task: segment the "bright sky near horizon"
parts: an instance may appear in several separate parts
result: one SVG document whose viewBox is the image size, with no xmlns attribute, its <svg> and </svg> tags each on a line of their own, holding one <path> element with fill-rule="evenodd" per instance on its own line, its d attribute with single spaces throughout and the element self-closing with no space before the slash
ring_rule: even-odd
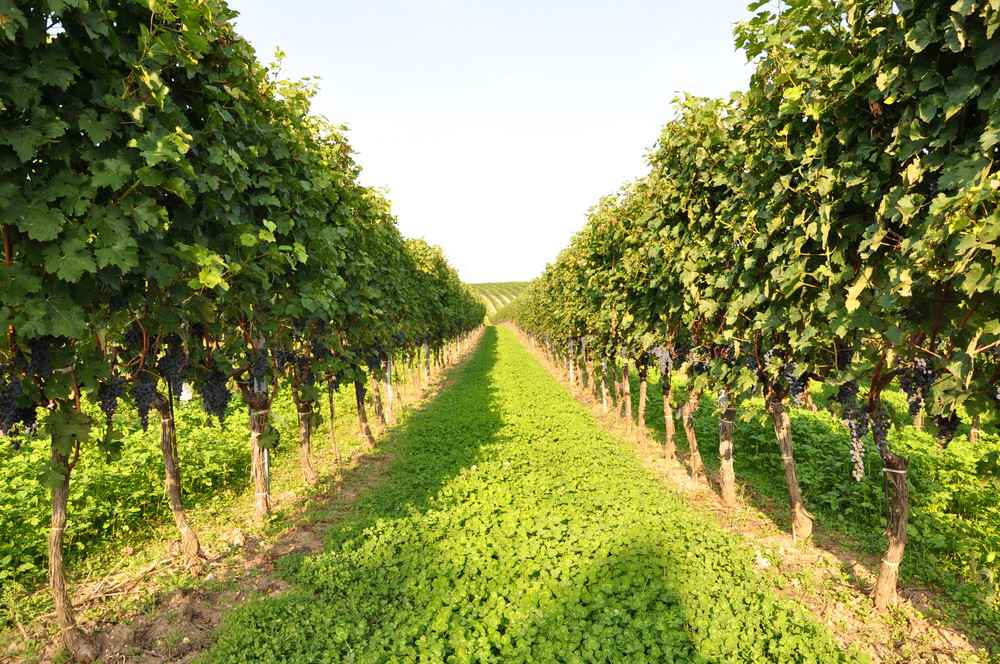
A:
<svg viewBox="0 0 1000 664">
<path fill-rule="evenodd" d="M 671 113 L 670 100 L 680 92 L 716 97 L 747 88 L 751 70 L 734 47 L 733 24 L 750 19 L 745 0 L 718 0 L 708 3 L 673 0 L 508 0 L 499 3 L 468 0 L 366 0 L 359 2 L 304 0 L 230 0 L 238 31 L 256 48 L 260 61 L 269 62 L 276 46 L 285 51 L 282 76 L 321 78 L 313 111 L 349 128 L 348 138 L 363 169 L 362 183 L 386 190 L 402 232 L 441 246 L 465 282 L 526 281 L 538 276 L 584 225 L 587 212 L 602 196 L 649 172 L 645 157 Z"/>
</svg>

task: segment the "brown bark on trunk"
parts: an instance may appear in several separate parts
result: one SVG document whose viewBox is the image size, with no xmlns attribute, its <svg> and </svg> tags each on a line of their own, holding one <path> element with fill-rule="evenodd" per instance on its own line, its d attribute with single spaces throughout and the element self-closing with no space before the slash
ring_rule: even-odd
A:
<svg viewBox="0 0 1000 664">
<path fill-rule="evenodd" d="M 662 394 L 664 417 L 665 431 L 664 454 L 666 458 L 671 459 L 676 458 L 676 432 L 674 414 L 672 403 L 673 393 L 673 388 L 668 374 L 664 374 L 661 385 L 666 384 L 666 390 Z"/>
<path fill-rule="evenodd" d="M 643 366 L 639 371 L 639 376 L 640 380 L 639 385 L 638 420 L 638 431 L 643 447 L 647 443 L 647 437 L 645 411 L 647 402 L 648 390 L 647 369 Z"/>
<path fill-rule="evenodd" d="M 689 446 L 689 464 L 692 477 L 696 477 L 702 474 L 703 470 L 703 464 L 698 445 L 697 437 L 693 422 L 693 416 L 700 403 L 701 391 L 696 389 L 690 392 L 688 400 L 682 407 L 682 414 L 683 426 Z"/>
<path fill-rule="evenodd" d="M 313 408 L 311 402 L 305 402 L 298 405 L 299 439 L 299 458 L 304 480 L 311 485 L 316 484 L 318 480 L 318 473 L 313 467 L 311 461 L 311 437 L 313 425 Z"/>
<path fill-rule="evenodd" d="M 338 468 L 342 463 L 342 458 L 336 435 L 336 413 L 335 406 L 334 391 L 328 388 L 327 392 L 328 396 L 329 424 L 329 438 L 332 450 L 335 456 L 335 461 Z"/>
<path fill-rule="evenodd" d="M 75 661 L 87 663 L 93 662 L 100 656 L 101 650 L 100 645 L 80 629 L 76 621 L 75 611 L 68 593 L 65 571 L 63 543 L 63 534 L 67 520 L 67 510 L 71 468 L 67 456 L 60 453 L 54 447 L 51 451 L 53 463 L 64 473 L 64 482 L 52 490 L 52 511 L 51 528 L 48 540 L 49 568 L 49 581 L 63 645 L 68 649 Z"/>
<path fill-rule="evenodd" d="M 394 389 L 394 381 L 393 372 L 394 364 L 390 355 L 386 362 L 386 377 L 384 382 L 384 386 L 386 391 L 385 407 L 386 419 L 388 424 L 396 424 L 397 421 L 395 413 L 396 399 L 396 389 Z"/>
<path fill-rule="evenodd" d="M 430 351 L 429 344 L 423 344 L 424 362 L 424 378 L 423 383 L 425 388 L 429 385 L 430 379 Z"/>
<path fill-rule="evenodd" d="M 875 606 L 879 611 L 896 604 L 899 565 L 903 557 L 907 536 L 909 496 L 907 478 L 908 460 L 887 451 L 882 457 L 883 465 L 883 478 L 887 513 L 888 545 L 872 595 Z"/>
<path fill-rule="evenodd" d="M 978 413 L 971 416 L 971 427 L 969 435 L 969 439 L 970 443 L 974 444 L 978 442 L 981 432 L 981 419 Z"/>
<path fill-rule="evenodd" d="M 783 462 L 786 485 L 788 491 L 793 537 L 797 539 L 808 539 L 811 535 L 814 516 L 805 509 L 800 486 L 798 482 L 794 458 L 790 419 L 786 408 L 781 400 L 769 398 L 767 402 L 767 409 L 772 418 L 776 437 L 779 445 Z"/>
<path fill-rule="evenodd" d="M 369 425 L 364 401 L 365 391 L 364 383 L 360 381 L 354 381 L 360 430 L 365 442 L 366 447 L 371 448 L 375 446 L 375 439 Z"/>
<path fill-rule="evenodd" d="M 623 409 L 627 431 L 631 431 L 633 423 L 632 416 L 632 404 L 630 378 L 630 363 L 626 358 L 623 362 L 621 375 L 622 387 L 624 398 L 624 407 Z"/>
<path fill-rule="evenodd" d="M 735 475 L 733 465 L 733 435 L 736 412 L 735 406 L 724 395 L 720 401 L 720 405 L 723 409 L 720 415 L 719 455 L 720 463 L 721 496 L 724 504 L 728 507 L 735 507 L 737 503 L 735 484 Z"/>
<path fill-rule="evenodd" d="M 815 403 L 811 395 L 810 382 L 807 378 L 803 401 L 807 408 L 812 412 L 818 412 L 818 407 Z"/>
<path fill-rule="evenodd" d="M 375 412 L 377 429 L 379 434 L 383 433 L 387 427 L 387 422 L 380 389 L 380 382 L 370 375 L 369 380 L 370 387 L 373 399 L 373 404 Z"/>
<path fill-rule="evenodd" d="M 180 535 L 182 551 L 185 557 L 185 565 L 197 575 L 203 568 L 205 560 L 201 554 L 199 541 L 195 532 L 189 525 L 183 503 L 179 466 L 177 454 L 176 431 L 170 401 L 158 392 L 154 397 L 152 407 L 157 410 L 161 421 L 161 450 L 164 462 L 165 474 L 165 487 L 171 512 Z"/>
<path fill-rule="evenodd" d="M 267 417 L 269 413 L 269 398 L 264 395 L 250 395 L 247 401 L 250 411 L 251 453 L 251 478 L 255 496 L 255 517 L 257 521 L 264 521 L 271 511 L 269 465 L 269 451 L 262 447 L 259 440 L 267 424 Z"/>
<path fill-rule="evenodd" d="M 924 415 L 923 410 L 920 410 L 914 418 L 913 423 L 914 428 L 918 430 L 924 430 Z"/>
</svg>

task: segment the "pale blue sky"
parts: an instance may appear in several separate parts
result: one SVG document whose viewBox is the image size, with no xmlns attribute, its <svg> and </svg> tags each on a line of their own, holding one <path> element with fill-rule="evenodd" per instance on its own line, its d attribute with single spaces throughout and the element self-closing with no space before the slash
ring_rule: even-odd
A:
<svg viewBox="0 0 1000 664">
<path fill-rule="evenodd" d="M 733 24 L 750 19 L 743 0 L 700 2 L 618 0 L 614 2 L 578 1 L 365 0 L 359 1 L 231 0 L 230 7 L 240 12 L 236 29 L 256 47 L 260 60 L 269 61 L 276 45 L 286 52 L 283 73 L 290 77 L 316 76 L 322 78 L 314 111 L 347 126 L 365 184 L 387 189 L 403 234 L 441 245 L 466 282 L 528 280 L 538 275 L 584 224 L 586 212 L 602 196 L 648 171 L 645 155 L 672 114 L 669 102 L 678 91 L 713 97 L 746 88 L 751 72 L 733 45 Z"/>
</svg>

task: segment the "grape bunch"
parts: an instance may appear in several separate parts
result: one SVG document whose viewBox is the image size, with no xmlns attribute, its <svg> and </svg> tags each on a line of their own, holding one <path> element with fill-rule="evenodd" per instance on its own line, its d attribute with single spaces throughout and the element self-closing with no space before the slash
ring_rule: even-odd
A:
<svg viewBox="0 0 1000 664">
<path fill-rule="evenodd" d="M 859 482 L 864 473 L 863 460 L 863 437 L 869 432 L 869 414 L 858 405 L 858 381 L 852 380 L 841 385 L 837 393 L 831 398 L 843 407 L 842 418 L 849 430 L 852 444 L 852 458 L 855 464 L 854 476 Z"/>
<path fill-rule="evenodd" d="M 310 360 L 311 359 L 304 355 L 299 355 L 295 360 L 296 368 L 302 384 L 311 386 L 315 384 L 315 377 Z"/>
<path fill-rule="evenodd" d="M 957 428 L 960 422 L 958 415 L 954 411 L 947 415 L 939 415 L 934 417 L 934 423 L 937 430 L 936 439 L 938 443 L 945 447 L 949 444 L 956 434 Z"/>
<path fill-rule="evenodd" d="M 317 360 L 324 360 L 332 355 L 330 351 L 323 343 L 316 340 L 310 341 L 310 352 L 313 358 Z"/>
<path fill-rule="evenodd" d="M 784 366 L 782 370 L 782 376 L 789 388 L 789 392 L 795 405 L 801 407 L 808 384 L 808 377 L 804 374 L 796 376 L 797 364 L 793 362 Z"/>
<path fill-rule="evenodd" d="M 364 362 L 369 372 L 374 374 L 381 366 L 381 360 L 378 353 L 378 349 L 373 349 L 370 353 L 365 355 Z"/>
<path fill-rule="evenodd" d="M 329 374 L 327 387 L 330 392 L 335 392 L 339 389 L 340 385 L 340 377 L 336 374 Z"/>
<path fill-rule="evenodd" d="M 887 438 L 890 426 L 888 414 L 880 398 L 875 402 L 873 411 L 871 413 L 871 427 L 873 440 L 879 451 L 883 454 L 888 451 Z"/>
<path fill-rule="evenodd" d="M 252 388 L 251 392 L 254 394 L 267 394 L 267 384 L 266 376 L 269 366 L 269 360 L 266 348 L 262 347 L 254 352 L 252 358 Z"/>
<path fill-rule="evenodd" d="M 923 359 L 917 359 L 911 364 L 903 368 L 899 378 L 900 388 L 906 395 L 909 406 L 909 414 L 914 417 L 920 412 L 929 389 L 936 379 L 938 373 L 930 368 L 927 361 Z"/>
<path fill-rule="evenodd" d="M 855 348 L 848 346 L 840 346 L 836 352 L 836 369 L 843 371 L 849 369 L 854 360 Z"/>
<path fill-rule="evenodd" d="M 52 374 L 51 357 L 51 347 L 55 339 L 52 335 L 44 335 L 39 337 L 32 338 L 27 340 L 28 352 L 28 357 L 18 351 L 16 357 L 20 370 L 28 376 L 36 376 L 43 379 L 47 378 Z"/>
<path fill-rule="evenodd" d="M 109 312 L 114 313 L 124 308 L 128 303 L 128 294 L 124 293 L 118 293 L 109 297 L 107 301 Z"/>
<path fill-rule="evenodd" d="M 649 351 L 656 359 L 661 375 L 665 375 L 672 372 L 674 368 L 673 359 L 673 355 L 667 347 L 660 345 L 650 347 Z"/>
<path fill-rule="evenodd" d="M 926 312 L 924 307 L 918 302 L 909 305 L 900 310 L 899 316 L 905 321 L 910 322 L 918 322 L 924 317 Z"/>
<path fill-rule="evenodd" d="M 12 367 L 0 367 L 0 432 L 6 435 L 19 420 L 19 411 L 18 400 L 22 393 L 21 383 L 13 374 Z"/>
<path fill-rule="evenodd" d="M 687 360 L 691 367 L 692 372 L 697 375 L 706 373 L 709 369 L 710 363 L 710 359 L 703 349 L 699 348 L 695 348 L 688 353 Z"/>
<path fill-rule="evenodd" d="M 280 373 L 284 372 L 288 366 L 294 362 L 296 358 L 295 353 L 285 348 L 278 348 L 272 351 L 273 358 L 276 371 Z"/>
<path fill-rule="evenodd" d="M 126 350 L 135 351 L 141 350 L 144 339 L 144 333 L 137 320 L 133 320 L 128 330 L 122 335 L 122 342 L 123 346 Z"/>
<path fill-rule="evenodd" d="M 156 392 L 156 386 L 155 382 L 148 380 L 144 380 L 140 378 L 133 385 L 131 389 L 131 395 L 139 416 L 141 425 L 144 431 L 148 429 L 150 408 Z"/>
<path fill-rule="evenodd" d="M 160 358 L 157 365 L 160 375 L 164 378 L 173 394 L 181 394 L 188 361 L 180 336 L 176 334 L 170 334 L 167 339 L 168 350 Z"/>
<path fill-rule="evenodd" d="M 202 400 L 203 407 L 208 414 L 218 416 L 220 427 L 224 422 L 228 405 L 231 398 L 231 394 L 228 388 L 228 378 L 221 370 L 211 370 L 206 374 L 199 387 L 199 394 Z"/>
<path fill-rule="evenodd" d="M 97 395 L 99 405 L 106 417 L 106 422 L 108 426 L 112 425 L 113 418 L 118 406 L 118 402 L 124 391 L 124 380 L 121 378 L 114 378 L 109 381 L 100 383 L 98 388 Z"/>
</svg>

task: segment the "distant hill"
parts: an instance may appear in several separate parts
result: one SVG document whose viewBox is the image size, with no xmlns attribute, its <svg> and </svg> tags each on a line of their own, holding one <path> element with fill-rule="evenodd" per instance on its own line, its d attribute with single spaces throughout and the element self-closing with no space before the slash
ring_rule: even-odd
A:
<svg viewBox="0 0 1000 664">
<path fill-rule="evenodd" d="M 494 314 L 504 306 L 518 297 L 524 290 L 530 282 L 526 281 L 521 281 L 517 282 L 507 282 L 487 283 L 469 284 L 469 286 L 483 298 L 486 304 L 488 315 Z"/>
</svg>

